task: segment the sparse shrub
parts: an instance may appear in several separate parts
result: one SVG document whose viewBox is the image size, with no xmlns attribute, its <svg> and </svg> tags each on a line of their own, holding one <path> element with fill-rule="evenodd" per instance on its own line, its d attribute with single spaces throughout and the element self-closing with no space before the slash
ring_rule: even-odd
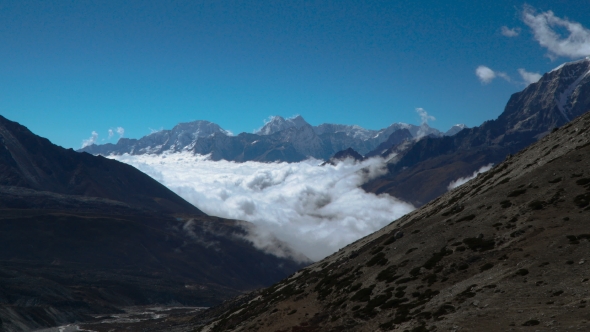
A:
<svg viewBox="0 0 590 332">
<path fill-rule="evenodd" d="M 395 275 L 396 271 L 396 267 L 397 266 L 393 265 L 383 270 L 377 275 L 376 279 L 379 281 L 387 281 L 387 283 L 393 282 L 395 280 L 400 277 Z"/>
<path fill-rule="evenodd" d="M 544 208 L 545 202 L 544 201 L 536 200 L 532 200 L 528 205 L 531 209 L 536 210 L 540 210 Z"/>
<path fill-rule="evenodd" d="M 391 235 L 393 236 L 390 236 L 388 240 L 383 243 L 383 245 L 387 245 L 391 244 L 396 241 L 395 235 Z"/>
<path fill-rule="evenodd" d="M 423 325 L 419 325 L 421 326 L 414 327 L 410 332 L 429 332 L 429 330 Z"/>
<path fill-rule="evenodd" d="M 373 284 L 372 286 L 365 288 L 361 289 L 354 294 L 351 298 L 350 300 L 352 301 L 359 302 L 367 302 L 370 300 L 370 296 L 375 286 Z"/>
<path fill-rule="evenodd" d="M 388 260 L 383 252 L 379 252 L 370 259 L 366 264 L 367 267 L 369 267 L 373 266 L 377 264 L 382 266 L 386 264 L 387 264 Z"/>
<path fill-rule="evenodd" d="M 410 248 L 405 254 L 407 255 L 408 254 L 418 249 L 419 248 Z"/>
<path fill-rule="evenodd" d="M 396 281 L 395 280 L 395 284 L 401 284 L 406 283 L 410 281 L 414 280 L 414 278 L 404 278 L 400 279 Z"/>
<path fill-rule="evenodd" d="M 469 215 L 468 215 L 458 219 L 457 221 L 456 219 L 456 223 L 463 221 L 469 221 L 473 220 L 476 216 L 473 214 Z"/>
<path fill-rule="evenodd" d="M 523 276 L 527 275 L 528 273 L 529 275 L 529 271 L 528 270 L 523 268 L 524 269 L 520 269 L 516 271 L 516 275 Z"/>
<path fill-rule="evenodd" d="M 462 252 L 466 250 L 466 247 L 464 246 L 458 246 L 456 249 L 456 251 Z"/>
<path fill-rule="evenodd" d="M 562 290 L 560 290 L 555 292 L 551 295 L 555 296 L 559 296 L 565 292 Z"/>
<path fill-rule="evenodd" d="M 380 308 L 383 309 L 395 308 L 399 307 L 399 305 L 405 302 L 410 301 L 406 298 L 402 298 L 400 299 L 396 298 L 388 301 L 381 306 Z"/>
<path fill-rule="evenodd" d="M 454 252 L 451 250 L 447 250 L 444 246 L 439 252 L 435 253 L 424 263 L 423 267 L 429 270 L 433 268 L 437 263 L 441 261 L 444 256 L 452 254 Z"/>
<path fill-rule="evenodd" d="M 430 286 L 437 281 L 437 275 L 435 274 L 431 274 L 421 279 L 429 284 L 427 285 Z"/>
<path fill-rule="evenodd" d="M 495 265 L 491 263 L 488 263 L 484 264 L 484 265 L 480 267 L 480 271 L 482 272 L 490 269 Z"/>
<path fill-rule="evenodd" d="M 410 270 L 409 274 L 414 277 L 418 275 L 419 273 L 420 275 L 420 271 L 421 267 L 416 267 L 411 270 Z"/>
<path fill-rule="evenodd" d="M 526 189 L 518 189 L 516 190 L 511 192 L 506 196 L 509 197 L 516 197 L 525 193 L 526 191 Z"/>
<path fill-rule="evenodd" d="M 583 208 L 589 205 L 590 203 L 590 193 L 585 193 L 583 194 L 578 195 L 574 198 L 574 202 L 578 207 Z"/>
<path fill-rule="evenodd" d="M 382 246 L 380 246 L 374 249 L 370 252 L 373 256 L 374 255 L 382 251 L 385 248 Z"/>
<path fill-rule="evenodd" d="M 500 206 L 503 208 L 507 208 L 511 206 L 512 206 L 512 204 L 510 200 L 504 200 L 500 202 Z"/>
<path fill-rule="evenodd" d="M 588 185 L 586 184 L 590 184 L 590 178 L 581 178 L 583 179 L 578 179 L 576 182 L 576 184 L 583 186 Z"/>
<path fill-rule="evenodd" d="M 562 181 L 562 177 L 558 177 L 556 178 L 548 181 L 548 182 L 554 184 L 552 183 L 557 183 L 561 181 Z"/>
<path fill-rule="evenodd" d="M 474 284 L 467 288 L 462 292 L 458 294 L 457 293 L 456 299 L 459 303 L 463 303 L 467 298 L 471 298 L 475 296 L 477 294 L 472 290 L 478 285 Z"/>
<path fill-rule="evenodd" d="M 493 239 L 475 238 L 467 238 L 463 240 L 463 243 L 468 246 L 471 250 L 476 251 L 485 251 L 493 249 L 495 246 L 495 242 Z"/>
<path fill-rule="evenodd" d="M 354 292 L 356 291 L 362 287 L 362 285 L 363 284 L 359 283 L 353 286 L 349 289 L 349 292 Z"/>
<path fill-rule="evenodd" d="M 439 317 L 451 313 L 455 312 L 455 307 L 449 304 L 444 304 L 438 308 L 432 315 L 438 320 Z"/>
<path fill-rule="evenodd" d="M 536 320 L 537 319 L 533 319 L 531 320 L 530 320 L 522 324 L 524 326 L 535 326 L 540 324 L 540 321 Z"/>
<path fill-rule="evenodd" d="M 459 270 L 465 270 L 470 266 L 467 263 L 463 262 L 461 263 L 457 266 L 458 271 Z"/>
<path fill-rule="evenodd" d="M 454 206 L 443 213 L 442 216 L 446 216 L 456 214 L 462 211 L 463 211 L 464 207 L 463 205 L 454 205 Z"/>
<path fill-rule="evenodd" d="M 394 324 L 393 320 L 386 322 L 379 325 L 380 328 L 384 330 L 388 330 L 391 329 L 394 325 Z"/>
<path fill-rule="evenodd" d="M 511 233 L 510 236 L 511 237 L 517 237 L 522 235 L 526 232 L 525 231 L 524 229 L 521 229 Z"/>
<path fill-rule="evenodd" d="M 566 264 L 569 265 L 573 265 L 574 263 L 574 261 L 570 260 L 566 261 Z"/>
</svg>

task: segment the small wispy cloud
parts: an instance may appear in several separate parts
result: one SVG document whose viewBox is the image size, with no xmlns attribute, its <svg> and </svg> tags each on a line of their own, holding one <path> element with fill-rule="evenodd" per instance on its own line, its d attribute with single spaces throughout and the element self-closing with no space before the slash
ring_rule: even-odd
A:
<svg viewBox="0 0 590 332">
<path fill-rule="evenodd" d="M 541 46 L 548 50 L 548 55 L 552 60 L 560 56 L 572 58 L 577 58 L 590 55 L 590 30 L 586 28 L 579 23 L 558 17 L 551 11 L 537 13 L 533 7 L 529 6 L 525 6 L 522 18 L 525 24 L 531 28 L 535 38 Z M 558 31 L 568 31 L 564 36 Z"/>
<path fill-rule="evenodd" d="M 116 132 L 119 136 L 119 138 L 122 138 L 124 134 L 125 131 L 123 127 L 117 127 L 117 128 L 113 130 L 114 129 L 109 129 L 108 132 L 108 139 L 110 140 L 115 134 Z"/>
<path fill-rule="evenodd" d="M 436 119 L 434 116 L 430 115 L 422 108 L 416 108 L 415 110 L 419 115 L 421 119 L 421 124 L 427 124 L 429 120 L 430 121 L 435 121 Z"/>
<path fill-rule="evenodd" d="M 471 176 L 463 177 L 451 182 L 448 186 L 446 190 L 451 190 L 462 185 L 467 182 L 473 179 L 478 175 L 482 173 L 484 173 L 490 170 L 493 166 L 494 165 L 490 163 L 489 165 L 483 166 L 478 170 L 474 172 Z"/>
<path fill-rule="evenodd" d="M 99 135 L 98 134 L 96 131 L 92 131 L 91 135 L 89 138 L 82 141 L 82 148 L 89 146 L 93 144 L 97 141 Z"/>
<path fill-rule="evenodd" d="M 502 72 L 497 72 L 486 66 L 482 65 L 481 65 L 476 68 L 476 69 L 475 73 L 478 78 L 482 84 L 488 84 L 493 81 L 496 77 L 500 77 L 509 82 L 511 81 L 511 79 L 506 73 Z"/>
<path fill-rule="evenodd" d="M 519 68 L 518 71 L 520 75 L 524 81 L 526 85 L 533 84 L 531 83 L 536 83 L 542 76 L 541 74 L 532 72 L 529 72 L 522 68 Z"/>
<path fill-rule="evenodd" d="M 511 29 L 506 26 L 502 26 L 501 28 L 501 32 L 503 36 L 510 37 L 515 37 L 519 35 L 521 31 L 521 28 L 517 27 Z"/>
</svg>

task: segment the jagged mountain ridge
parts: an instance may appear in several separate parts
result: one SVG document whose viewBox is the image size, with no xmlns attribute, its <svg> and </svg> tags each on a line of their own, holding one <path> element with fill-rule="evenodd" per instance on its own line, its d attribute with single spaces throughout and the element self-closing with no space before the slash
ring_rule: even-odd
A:
<svg viewBox="0 0 590 332">
<path fill-rule="evenodd" d="M 515 153 L 546 135 L 553 129 L 590 110 L 590 57 L 581 60 L 567 63 L 543 75 L 539 81 L 528 86 L 522 91 L 512 95 L 507 104 L 504 111 L 497 119 L 488 121 L 477 127 L 464 129 L 452 136 L 436 137 L 426 137 L 405 148 L 388 166 L 389 170 L 387 174 L 364 185 L 365 190 L 376 193 L 387 193 L 418 206 L 420 206 L 446 192 L 449 183 L 458 178 L 468 176 L 483 166 L 501 162 L 507 155 Z"/>
<path fill-rule="evenodd" d="M 212 310 L 194 318 L 191 328 L 201 325 L 196 331 L 240 331 L 257 330 L 280 331 L 444 331 L 448 330 L 489 331 L 538 328 L 588 330 L 587 304 L 590 299 L 588 288 L 590 276 L 587 254 L 590 249 L 590 237 L 587 233 L 590 212 L 590 113 L 586 113 L 471 181 L 445 194 L 378 231 L 342 249 L 338 252 L 300 271 L 270 288 Z"/>
<path fill-rule="evenodd" d="M 122 138 L 115 144 L 91 145 L 78 150 L 94 154 L 106 155 L 137 154 L 189 151 L 203 155 L 211 154 L 212 160 L 249 161 L 278 161 L 295 162 L 310 158 L 327 160 L 336 152 L 350 148 L 362 154 L 368 153 L 387 141 L 390 136 L 400 130 L 408 130 L 413 137 L 428 135 L 443 136 L 441 132 L 425 124 L 419 126 L 400 123 L 396 123 L 384 129 L 378 130 L 369 130 L 356 126 L 329 124 L 322 124 L 318 126 L 311 126 L 301 116 L 285 119 L 279 116 L 274 116 L 261 128 L 253 134 L 242 133 L 234 137 L 218 126 L 206 121 L 199 121 L 177 125 L 171 130 L 165 130 L 151 134 L 139 139 Z M 195 127 L 202 127 L 206 124 L 210 130 L 195 132 Z"/>
<path fill-rule="evenodd" d="M 48 140 L 32 133 L 25 127 L 0 116 L 0 186 L 20 187 L 40 191 L 68 195 L 76 195 L 103 198 L 124 203 L 132 207 L 160 213 L 185 213 L 193 215 L 205 215 L 201 211 L 150 177 L 137 171 L 134 167 L 99 156 L 98 157 L 85 153 L 80 153 L 54 145 Z"/>
</svg>

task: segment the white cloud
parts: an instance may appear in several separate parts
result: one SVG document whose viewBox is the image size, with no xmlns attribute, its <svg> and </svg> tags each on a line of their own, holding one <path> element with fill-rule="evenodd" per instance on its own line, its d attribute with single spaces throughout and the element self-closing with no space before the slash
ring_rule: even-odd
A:
<svg viewBox="0 0 590 332">
<path fill-rule="evenodd" d="M 430 115 L 422 108 L 416 108 L 415 110 L 419 115 L 421 119 L 421 124 L 427 124 L 429 120 L 430 121 L 435 121 L 436 119 L 435 117 Z"/>
<path fill-rule="evenodd" d="M 494 71 L 490 68 L 486 66 L 481 65 L 476 68 L 475 74 L 478 77 L 482 84 L 487 84 L 497 77 L 500 77 L 509 82 L 511 81 L 511 79 L 506 73 L 502 72 L 496 72 Z"/>
<path fill-rule="evenodd" d="M 118 127 L 117 126 L 116 131 L 119 136 L 119 138 L 123 137 L 125 131 L 123 127 Z"/>
<path fill-rule="evenodd" d="M 579 23 L 560 18 L 554 15 L 552 11 L 543 12 L 537 14 L 532 7 L 526 6 L 523 12 L 523 22 L 532 29 L 534 36 L 541 46 L 546 48 L 549 52 L 548 56 L 553 59 L 562 56 L 572 58 L 576 58 L 590 55 L 590 31 L 584 27 Z M 566 29 L 568 33 L 565 37 L 556 30 L 561 29 Z"/>
<path fill-rule="evenodd" d="M 270 163 L 214 161 L 187 152 L 160 155 L 116 156 L 109 157 L 132 165 L 151 176 L 208 214 L 221 217 L 249 221 L 259 227 L 255 234 L 250 236 L 253 243 L 263 250 L 273 246 L 272 237 L 262 235 L 271 233 L 311 259 L 318 260 L 346 245 L 381 228 L 415 208 L 388 195 L 376 195 L 364 192 L 359 186 L 368 179 L 385 173 L 384 160 L 377 158 L 358 163 L 348 160 L 335 165 L 317 166 L 318 161 L 310 160 L 298 163 Z"/>
<path fill-rule="evenodd" d="M 488 67 L 481 65 L 476 69 L 476 75 L 483 84 L 487 84 L 491 82 L 496 76 L 495 72 Z"/>
<path fill-rule="evenodd" d="M 82 141 L 82 148 L 89 146 L 93 144 L 97 141 L 98 137 L 98 133 L 96 131 L 92 131 L 91 136 L 91 137 Z"/>
<path fill-rule="evenodd" d="M 519 67 L 518 71 L 527 86 L 528 85 L 534 83 L 536 83 L 542 76 L 541 74 L 532 72 L 528 72 L 524 69 Z"/>
<path fill-rule="evenodd" d="M 109 129 L 108 132 L 108 139 L 111 139 L 114 135 L 114 131 L 111 129 Z"/>
<path fill-rule="evenodd" d="M 465 183 L 475 178 L 479 174 L 486 172 L 492 168 L 493 164 L 490 163 L 489 165 L 483 166 L 478 170 L 474 172 L 471 176 L 463 177 L 451 182 L 446 189 L 451 190 L 460 186 Z"/>
<path fill-rule="evenodd" d="M 507 37 L 515 37 L 519 35 L 521 31 L 522 30 L 518 27 L 514 28 L 511 29 L 506 26 L 502 26 L 501 29 L 502 36 L 503 35 Z"/>
</svg>

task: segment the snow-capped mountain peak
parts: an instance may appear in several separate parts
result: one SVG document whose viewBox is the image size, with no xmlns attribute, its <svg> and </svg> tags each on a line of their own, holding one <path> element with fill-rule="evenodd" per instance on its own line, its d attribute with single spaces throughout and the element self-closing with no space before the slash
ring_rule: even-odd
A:
<svg viewBox="0 0 590 332">
<path fill-rule="evenodd" d="M 455 125 L 454 125 L 448 130 L 444 133 L 444 136 L 452 136 L 456 134 L 462 130 L 466 128 L 469 128 L 464 124 L 457 124 Z"/>
<path fill-rule="evenodd" d="M 304 120 L 302 116 L 298 115 L 293 117 L 286 119 L 280 116 L 271 116 L 264 126 L 254 132 L 255 134 L 262 135 L 271 135 L 277 132 L 293 127 L 298 129 L 309 124 Z"/>
</svg>

